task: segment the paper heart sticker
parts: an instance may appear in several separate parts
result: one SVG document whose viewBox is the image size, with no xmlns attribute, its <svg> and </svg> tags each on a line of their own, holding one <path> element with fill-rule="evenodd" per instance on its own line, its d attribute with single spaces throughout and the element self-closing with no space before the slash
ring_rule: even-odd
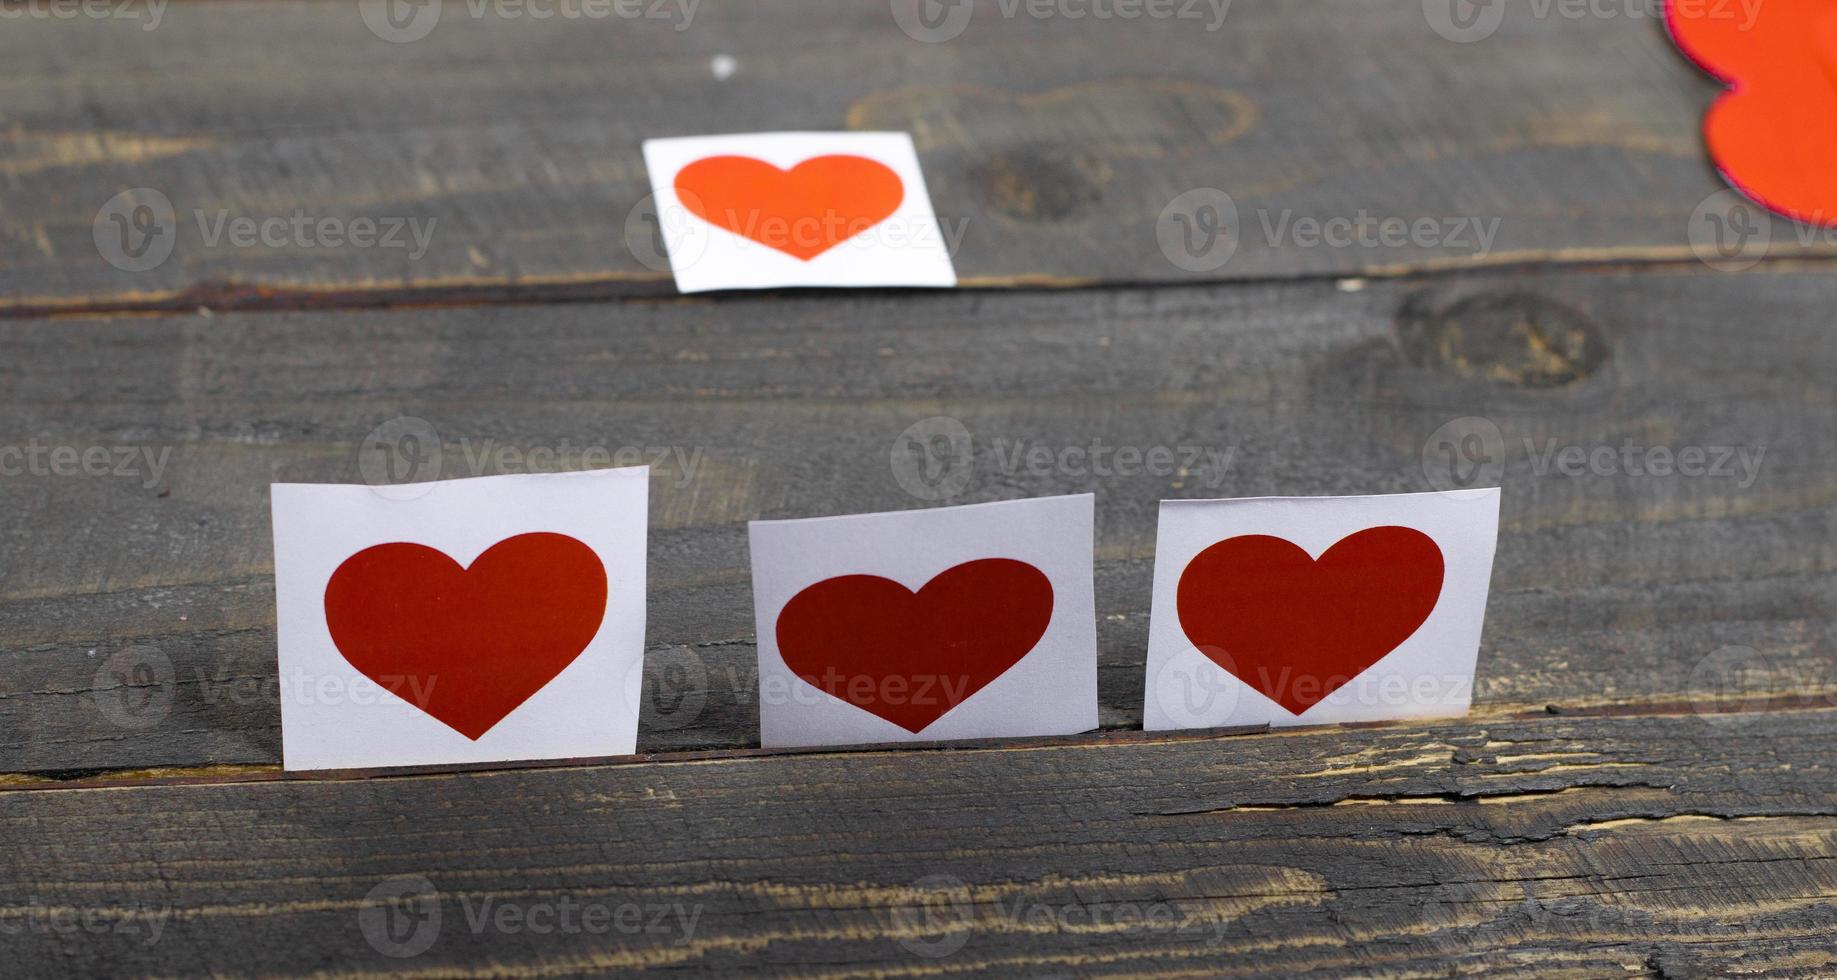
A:
<svg viewBox="0 0 1837 980">
<path fill-rule="evenodd" d="M 850 575 L 824 580 L 802 590 L 782 608 L 774 629 L 784 662 L 806 683 L 916 734 L 1010 669 L 1032 650 L 1048 628 L 1055 600 L 1048 576 L 1029 563 L 1000 558 L 971 561 L 943 571 L 915 592 L 890 579 L 869 575 Z"/>
<path fill-rule="evenodd" d="M 592 549 L 575 538 L 555 533 L 527 533 L 499 540 L 465 569 L 443 552 L 420 544 L 397 542 L 368 547 L 343 561 L 328 581 L 324 603 L 327 625 L 340 654 L 359 672 L 468 738 L 478 739 L 570 665 L 598 633 L 606 610 L 608 585 L 604 565 Z"/>
<path fill-rule="evenodd" d="M 734 155 L 706 157 L 686 165 L 676 175 L 673 185 L 684 207 L 706 221 L 806 262 L 888 218 L 905 199 L 900 177 L 886 165 L 866 157 L 838 154 L 814 157 L 785 170 L 756 158 Z"/>
<path fill-rule="evenodd" d="M 1186 636 L 1206 657 L 1297 716 L 1385 657 L 1416 632 L 1436 605 L 1443 585 L 1444 558 L 1433 539 L 1419 531 L 1395 525 L 1367 528 L 1341 539 L 1316 559 L 1290 541 L 1269 535 L 1243 535 L 1222 540 L 1201 551 L 1183 570 L 1177 588 L 1177 617 Z"/>
<path fill-rule="evenodd" d="M 1767 0 L 1755 5 L 1704 2 L 1666 3 L 1666 22 L 1675 44 L 1693 61 L 1729 86 L 1703 118 L 1704 139 L 1718 169 L 1730 183 L 1767 208 L 1805 223 L 1837 224 L 1837 108 L 1837 5 L 1825 0 Z"/>
</svg>

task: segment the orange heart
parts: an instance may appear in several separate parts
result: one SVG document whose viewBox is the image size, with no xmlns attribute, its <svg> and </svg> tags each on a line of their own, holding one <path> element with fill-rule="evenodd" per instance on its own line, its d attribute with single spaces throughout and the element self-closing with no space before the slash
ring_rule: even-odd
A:
<svg viewBox="0 0 1837 980">
<path fill-rule="evenodd" d="M 1772 210 L 1807 223 L 1837 225 L 1837 129 L 1831 122 L 1837 115 L 1837 7 L 1827 0 L 1771 0 L 1754 6 L 1700 2 L 1666 4 L 1667 23 L 1675 43 L 1688 57 L 1729 85 L 1709 111 L 1703 123 L 1704 138 L 1720 172 L 1744 194 Z"/>
<path fill-rule="evenodd" d="M 854 155 L 825 155 L 806 160 L 787 171 L 752 157 L 728 155 L 703 158 L 680 169 L 673 185 L 684 207 L 708 222 L 805 261 L 867 230 L 892 215 L 904 198 L 904 188 L 899 176 L 882 162 Z"/>
</svg>

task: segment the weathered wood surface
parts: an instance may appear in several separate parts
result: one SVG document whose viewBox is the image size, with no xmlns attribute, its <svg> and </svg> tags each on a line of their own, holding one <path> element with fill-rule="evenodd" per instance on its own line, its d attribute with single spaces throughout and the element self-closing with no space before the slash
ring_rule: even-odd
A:
<svg viewBox="0 0 1837 980">
<path fill-rule="evenodd" d="M 8 923 L 8 970 L 26 975 L 136 973 L 552 976 L 645 968 L 825 976 L 1032 975 L 1585 977 L 1828 976 L 1837 970 L 1836 708 L 1707 717 L 1573 718 L 1294 732 L 1232 738 L 1123 736 L 1108 744 L 978 750 L 833 753 L 409 777 L 0 792 L 0 923 Z M 391 907 L 376 895 L 407 892 L 409 902 Z"/>
<path fill-rule="evenodd" d="M 1040 18 L 980 1 L 960 38 L 929 44 L 903 34 L 889 4 L 715 3 L 609 19 L 506 17 L 449 0 L 432 35 L 405 45 L 379 40 L 353 3 L 178 3 L 160 21 L 9 16 L 0 33 L 0 620 L 0 949 L 7 974 L 559 975 L 654 970 L 829 975 L 1837 976 L 1837 414 L 1832 239 L 1781 224 L 1752 272 L 1720 274 L 1691 261 L 1716 182 L 1695 134 L 1716 86 L 1672 52 L 1648 6 L 1507 0 L 1497 33 L 1469 45 L 1443 39 L 1418 0 L 1235 0 L 1217 32 L 1192 19 Z M 649 626 L 639 757 L 465 772 L 280 776 L 267 483 L 374 478 L 404 432 L 442 446 L 437 476 L 653 461 Z M 931 506 L 937 481 L 901 434 L 937 416 L 958 420 L 976 442 L 959 502 L 1095 490 L 1102 735 L 986 746 L 773 754 L 758 752 L 746 519 Z M 1138 733 L 1156 502 L 1162 498 L 1428 490 L 1453 482 L 1503 483 L 1504 517 L 1473 716 L 1449 722 L 1224 735 Z M 780 127 L 911 130 L 941 217 L 967 223 L 956 263 L 967 284 L 1107 287 L 980 293 L 807 293 L 673 300 L 644 223 L 641 138 Z M 428 249 L 205 245 L 198 221 L 305 217 L 432 222 Z M 1157 244 L 1157 217 L 1177 193 L 1208 186 L 1234 197 L 1237 250 L 1221 269 L 1185 269 Z M 173 255 L 141 273 L 103 260 L 97 209 L 127 188 L 159 189 L 175 206 Z M 1306 245 L 1296 220 L 1498 222 L 1493 242 Z M 1027 453 L 1097 445 L 1143 452 L 1130 474 L 1031 460 Z M 1629 473 L 1625 448 L 1704 453 L 1707 474 Z M 1191 466 L 1149 471 L 1157 446 Z"/>
<path fill-rule="evenodd" d="M 1574 16 L 1575 4 L 1507 0 L 1499 29 L 1481 42 L 1456 43 L 1435 32 L 1421 0 L 1234 0 L 1215 31 L 1209 4 L 1175 0 L 1173 18 L 1030 17 L 1033 3 L 981 0 L 960 37 L 929 44 L 902 32 L 889 3 L 701 2 L 687 19 L 673 2 L 652 17 L 473 16 L 474 0 L 446 0 L 433 33 L 413 43 L 389 44 L 368 29 L 356 2 L 176 3 L 158 20 L 16 17 L 0 33 L 8 96 L 0 107 L 0 310 L 380 303 L 439 296 L 596 296 L 670 292 L 645 220 L 626 221 L 649 193 L 638 147 L 644 137 L 778 129 L 890 129 L 914 132 L 939 215 L 965 224 L 957 268 L 968 284 L 1113 282 L 1363 273 L 1542 259 L 1689 258 L 1692 211 L 1721 186 L 1700 151 L 1699 118 L 1719 87 L 1671 49 L 1649 3 L 1595 4 L 1615 16 Z M 1239 211 L 1238 252 L 1219 270 L 1188 272 L 1157 247 L 1157 216 L 1179 193 L 1208 186 L 1230 193 Z M 95 237 L 121 234 L 101 210 L 120 191 L 155 189 L 172 202 L 174 252 L 154 269 L 128 272 L 104 262 Z M 432 231 L 425 248 L 367 247 L 282 231 L 277 244 L 240 247 L 207 233 L 227 219 L 292 219 L 411 220 Z M 1429 219 L 1438 231 L 1392 247 L 1309 245 L 1308 221 Z M 1777 225 L 1774 253 L 1832 253 L 1832 240 Z M 496 0 L 479 8 L 521 10 L 575 0 Z M 1474 223 L 1497 226 L 1485 248 L 1471 232 Z"/>
<path fill-rule="evenodd" d="M 365 480 L 359 456 L 372 429 L 401 415 L 426 420 L 443 446 L 442 477 L 500 472 L 499 447 L 562 453 L 537 465 L 580 467 L 583 449 L 664 451 L 653 489 L 647 681 L 640 751 L 754 746 L 757 740 L 752 610 L 745 547 L 745 520 L 929 506 L 900 486 L 891 459 L 902 429 L 933 416 L 960 419 L 977 450 L 960 502 L 1089 490 L 1097 493 L 1102 722 L 1109 728 L 1139 726 L 1156 503 L 1166 497 L 1419 491 L 1453 460 L 1431 438 L 1450 419 L 1483 416 L 1499 428 L 1498 466 L 1479 477 L 1505 486 L 1503 525 L 1476 691 L 1483 714 L 1787 706 L 1837 695 L 1832 629 L 1837 593 L 1837 346 L 1828 338 L 1837 278 L 1819 270 L 1735 275 L 1683 269 L 1495 274 L 1380 282 L 1349 292 L 1330 283 L 1076 292 L 819 296 L 361 312 L 13 320 L 0 324 L 0 445 L 140 447 L 171 454 L 157 481 L 145 463 L 131 476 L 15 476 L 0 480 L 0 509 L 29 517 L 0 524 L 0 773 L 279 761 L 267 483 Z M 1200 451 L 1193 473 L 1108 475 L 1014 459 L 1034 447 L 1091 446 Z M 1632 476 L 1617 455 L 1627 445 L 1729 454 L 1726 473 Z M 1606 467 L 1572 476 L 1549 458 L 1571 446 L 1616 454 Z"/>
</svg>

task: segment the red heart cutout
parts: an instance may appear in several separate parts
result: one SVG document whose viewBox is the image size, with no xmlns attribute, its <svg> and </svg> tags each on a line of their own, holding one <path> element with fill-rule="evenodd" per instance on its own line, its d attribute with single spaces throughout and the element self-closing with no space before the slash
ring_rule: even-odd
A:
<svg viewBox="0 0 1837 980">
<path fill-rule="evenodd" d="M 1704 117 L 1703 132 L 1708 149 L 1722 174 L 1746 195 L 1770 209 L 1806 223 L 1837 225 L 1837 95 L 1837 9 L 1827 0 L 1769 0 L 1754 5 L 1700 1 L 1666 3 L 1666 21 L 1675 44 L 1697 64 L 1729 85 Z"/>
<path fill-rule="evenodd" d="M 1359 531 L 1338 541 L 1316 560 L 1290 541 L 1269 535 L 1244 535 L 1219 541 L 1196 555 L 1183 571 L 1177 589 L 1177 612 L 1185 635 L 1207 657 L 1297 716 L 1397 648 L 1421 626 L 1437 603 L 1443 583 L 1444 562 L 1441 550 L 1427 534 L 1406 527 L 1382 526 Z"/>
<path fill-rule="evenodd" d="M 806 261 L 881 222 L 896 210 L 904 196 L 903 184 L 894 170 L 875 160 L 853 155 L 826 155 L 806 160 L 787 171 L 752 157 L 727 155 L 704 158 L 688 164 L 677 173 L 674 186 L 685 208 L 712 224 Z"/>
<path fill-rule="evenodd" d="M 961 564 L 938 574 L 915 593 L 891 579 L 869 575 L 850 575 L 824 580 L 802 590 L 785 605 L 777 619 L 776 634 L 782 659 L 805 682 L 916 734 L 1003 674 L 1033 649 L 1048 627 L 1053 607 L 1053 589 L 1048 577 L 1033 565 L 1010 559 L 984 559 Z"/>
<path fill-rule="evenodd" d="M 572 664 L 598 632 L 606 610 L 607 578 L 602 562 L 591 548 L 570 536 L 554 533 L 528 533 L 507 538 L 491 546 L 466 569 L 434 547 L 400 542 L 371 546 L 347 558 L 331 576 L 324 595 L 327 624 L 338 651 L 362 674 L 474 741 Z"/>
</svg>

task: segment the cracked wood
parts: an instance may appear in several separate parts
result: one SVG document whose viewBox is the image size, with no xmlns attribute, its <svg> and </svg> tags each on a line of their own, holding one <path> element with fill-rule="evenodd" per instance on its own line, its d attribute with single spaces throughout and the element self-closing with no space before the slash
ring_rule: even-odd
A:
<svg viewBox="0 0 1837 980">
<path fill-rule="evenodd" d="M 11 967 L 32 974 L 162 970 L 172 949 L 221 973 L 304 973 L 329 963 L 348 974 L 490 972 L 526 977 L 645 967 L 817 975 L 1005 973 L 1444 976 L 1460 970 L 1512 977 L 1823 975 L 1837 969 L 1837 796 L 1837 708 L 1705 717 L 1570 718 L 1137 738 L 1110 743 L 831 753 L 438 775 L 0 792 L 0 919 L 27 922 L 60 914 L 134 923 L 163 915 L 164 939 L 114 931 L 73 942 L 24 930 L 8 939 Z M 426 878 L 442 919 L 429 949 L 407 961 L 384 957 L 365 937 L 362 915 L 377 885 Z M 533 931 L 491 909 L 549 906 L 565 897 L 578 904 L 635 905 L 695 925 L 652 932 Z"/>
</svg>

